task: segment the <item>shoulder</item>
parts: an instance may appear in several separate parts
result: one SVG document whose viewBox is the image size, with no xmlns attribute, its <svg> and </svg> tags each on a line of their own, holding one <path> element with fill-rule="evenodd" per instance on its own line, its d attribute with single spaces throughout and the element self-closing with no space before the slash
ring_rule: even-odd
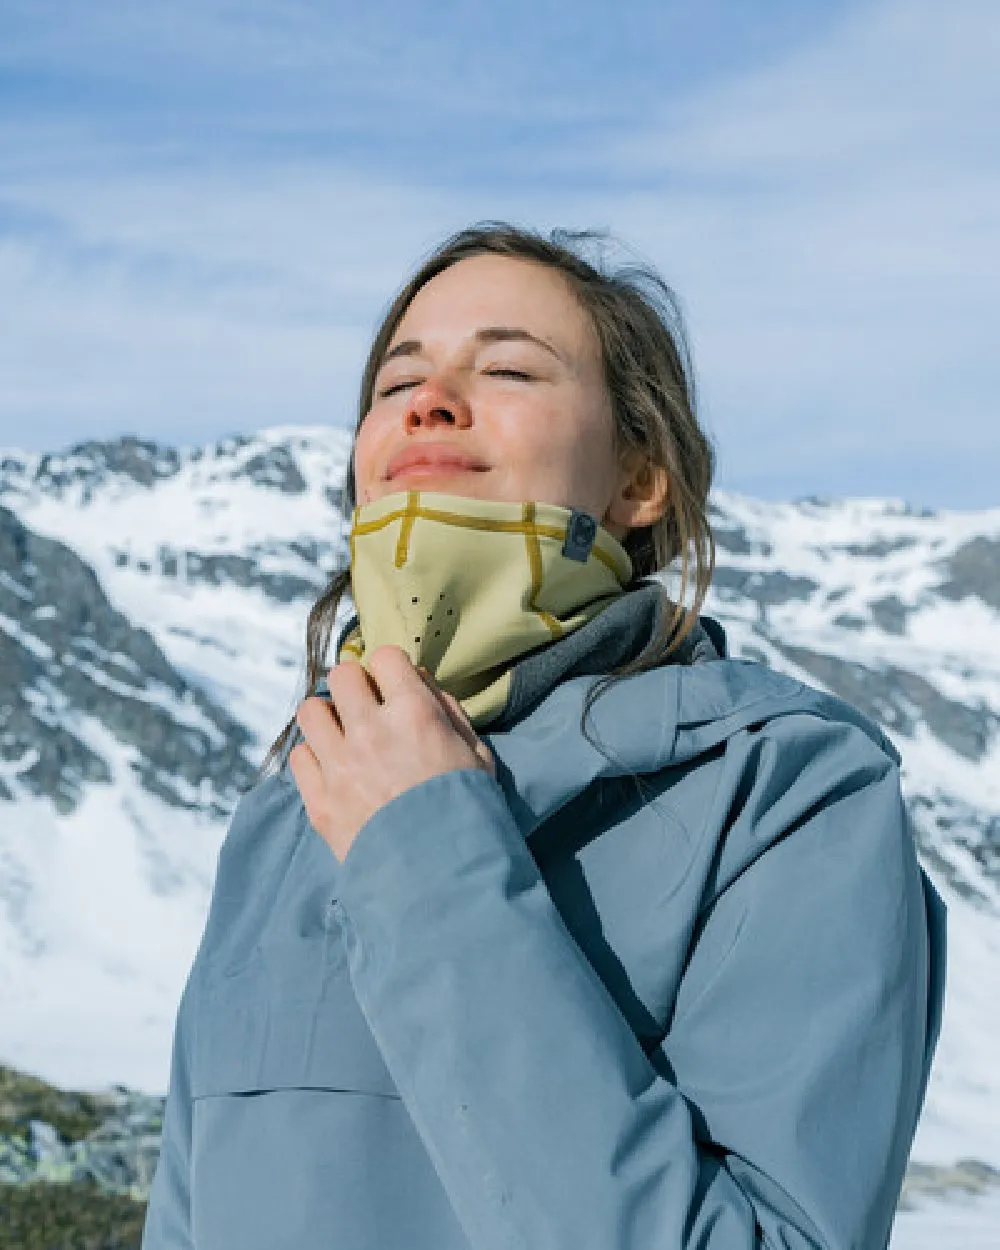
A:
<svg viewBox="0 0 1000 1250">
<path fill-rule="evenodd" d="M 716 724 L 716 738 L 724 736 L 727 730 L 752 725 L 774 725 L 778 737 L 793 738 L 800 729 L 804 740 L 810 740 L 825 722 L 834 738 L 855 738 L 846 727 L 850 726 L 867 738 L 876 751 L 899 765 L 901 756 L 882 726 L 854 705 L 839 697 L 758 662 L 734 659 L 721 659 L 684 668 L 678 671 L 677 724 L 679 735 L 703 724 Z"/>
<path fill-rule="evenodd" d="M 220 856 L 230 860 L 250 853 L 252 847 L 263 839 L 272 843 L 280 841 L 282 837 L 298 831 L 298 823 L 302 810 L 301 797 L 288 770 L 285 766 L 278 772 L 270 774 L 242 793 L 232 814 L 225 838 L 220 849 Z"/>
<path fill-rule="evenodd" d="M 219 851 L 210 905 L 207 934 L 210 941 L 226 931 L 238 916 L 249 910 L 261 910 L 274 893 L 285 872 L 306 827 L 304 809 L 296 786 L 284 772 L 267 776 L 242 794 L 233 812 Z"/>
<path fill-rule="evenodd" d="M 883 729 L 857 708 L 835 696 L 757 664 L 724 660 L 685 671 L 680 684 L 675 741 L 662 775 L 664 789 L 659 799 L 683 825 L 701 857 L 711 856 L 714 887 L 717 892 L 767 852 L 791 838 L 799 838 L 799 847 L 781 851 L 781 861 L 823 846 L 828 854 L 835 841 L 842 849 L 860 840 L 868 851 L 915 860 L 915 849 L 901 789 L 900 754 Z"/>
</svg>

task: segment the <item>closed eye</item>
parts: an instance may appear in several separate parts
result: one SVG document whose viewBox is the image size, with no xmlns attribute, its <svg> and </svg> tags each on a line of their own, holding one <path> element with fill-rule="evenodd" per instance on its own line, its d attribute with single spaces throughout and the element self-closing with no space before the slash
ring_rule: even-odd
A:
<svg viewBox="0 0 1000 1250">
<path fill-rule="evenodd" d="M 523 371 L 510 368 L 499 368 L 484 371 L 487 376 L 507 377 L 525 381 L 533 380 L 533 376 Z M 389 397 L 402 390 L 421 384 L 416 380 L 398 382 L 397 383 L 378 392 L 379 398 Z"/>
<path fill-rule="evenodd" d="M 416 381 L 407 381 L 395 384 L 379 392 L 379 397 L 382 398 L 388 397 L 408 387 L 414 386 L 418 384 Z"/>
</svg>

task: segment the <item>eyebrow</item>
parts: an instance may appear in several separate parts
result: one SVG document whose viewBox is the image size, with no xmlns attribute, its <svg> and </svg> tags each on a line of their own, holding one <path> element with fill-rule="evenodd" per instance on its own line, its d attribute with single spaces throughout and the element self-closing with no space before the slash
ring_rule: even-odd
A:
<svg viewBox="0 0 1000 1250">
<path fill-rule="evenodd" d="M 486 343 L 512 341 L 523 341 L 532 343 L 543 348 L 563 363 L 567 363 L 563 354 L 548 341 L 533 334 L 524 328 L 511 326 L 489 326 L 478 329 L 474 336 L 479 343 Z M 403 356 L 424 355 L 424 348 L 420 340 L 409 339 L 401 342 L 386 353 L 382 360 L 383 366 L 391 360 Z"/>
</svg>

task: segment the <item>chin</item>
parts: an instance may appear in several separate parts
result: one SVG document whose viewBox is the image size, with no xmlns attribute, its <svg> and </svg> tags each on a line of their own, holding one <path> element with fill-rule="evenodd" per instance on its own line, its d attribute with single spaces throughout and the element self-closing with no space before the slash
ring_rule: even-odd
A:
<svg viewBox="0 0 1000 1250">
<path fill-rule="evenodd" d="M 373 501 L 393 495 L 398 495 L 405 498 L 410 492 L 416 492 L 421 495 L 432 494 L 450 495 L 459 498 L 490 499 L 491 495 L 481 491 L 476 491 L 455 483 L 430 481 L 424 482 L 404 482 L 394 487 L 388 486 L 373 497 Z"/>
</svg>

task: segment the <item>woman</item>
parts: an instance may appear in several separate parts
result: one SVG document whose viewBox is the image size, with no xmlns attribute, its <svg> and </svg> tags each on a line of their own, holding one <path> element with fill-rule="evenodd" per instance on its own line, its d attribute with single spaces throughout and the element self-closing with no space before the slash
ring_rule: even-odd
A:
<svg viewBox="0 0 1000 1250">
<path fill-rule="evenodd" d="M 563 234 L 549 238 L 494 222 L 459 233 L 434 252 L 390 307 L 369 354 L 347 484 L 352 559 L 309 613 L 307 696 L 263 762 L 284 762 L 241 798 L 220 853 L 210 915 L 179 1006 L 161 1152 L 148 1208 L 143 1250 L 396 1250 L 750 1250 L 884 1250 L 941 1023 L 944 908 L 919 866 L 901 795 L 898 752 L 881 730 L 851 705 L 758 664 L 729 658 L 719 622 L 700 615 L 715 559 L 706 510 L 714 455 L 695 418 L 685 337 L 668 288 L 649 270 L 604 271 Z M 349 583 L 356 612 L 338 638 L 334 666 L 320 676 L 338 602 Z M 672 603 L 654 576 L 681 557 L 681 603 Z M 684 610 L 691 547 L 697 563 L 695 603 Z"/>
</svg>

